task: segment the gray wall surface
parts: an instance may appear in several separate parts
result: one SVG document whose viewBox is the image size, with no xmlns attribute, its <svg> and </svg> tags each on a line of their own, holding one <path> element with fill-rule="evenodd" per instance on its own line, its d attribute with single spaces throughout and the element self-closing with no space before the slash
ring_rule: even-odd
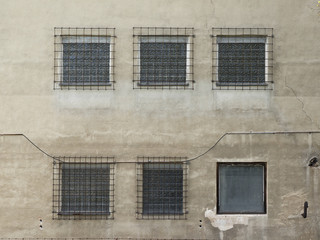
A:
<svg viewBox="0 0 320 240">
<path fill-rule="evenodd" d="M 320 102 L 320 26 L 320 8 L 315 0 L 272 0 L 268 1 L 246 0 L 104 0 L 0 0 L 0 201 L 0 237 L 7 238 L 122 238 L 215 239 L 320 239 L 320 228 L 319 167 L 308 167 L 308 161 L 311 157 L 320 155 L 320 114 L 318 110 Z M 15 136 L 1 135 L 9 133 L 24 134 L 42 149 L 52 156 L 115 156 L 115 170 L 115 211 L 113 220 L 52 220 L 53 159 L 42 153 L 21 135 Z M 109 91 L 85 90 L 53 90 L 54 76 L 54 27 L 107 27 L 116 28 L 115 50 L 115 90 Z M 132 89 L 133 55 L 133 27 L 194 27 L 194 90 L 160 90 Z M 273 28 L 274 39 L 273 54 L 273 90 L 212 90 L 212 44 L 211 31 L 213 27 L 229 28 Z M 188 164 L 187 220 L 136 220 L 137 192 L 135 162 L 138 156 L 184 156 L 191 158 L 204 153 L 226 132 L 307 132 L 284 134 L 227 134 L 211 151 Z M 217 162 L 265 162 L 267 171 L 266 181 L 267 213 L 252 215 L 217 215 Z M 308 218 L 302 218 L 304 201 L 309 201 Z M 39 218 L 43 219 L 43 230 L 39 229 Z M 203 222 L 200 229 L 199 220 Z"/>
</svg>

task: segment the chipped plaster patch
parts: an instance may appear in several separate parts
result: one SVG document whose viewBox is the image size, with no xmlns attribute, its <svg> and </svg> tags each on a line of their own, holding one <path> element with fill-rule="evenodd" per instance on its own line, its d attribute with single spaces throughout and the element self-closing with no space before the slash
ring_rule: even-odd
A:
<svg viewBox="0 0 320 240">
<path fill-rule="evenodd" d="M 301 214 L 303 211 L 303 204 L 305 200 L 306 200 L 308 195 L 305 189 L 298 189 L 300 190 L 290 192 L 286 194 L 281 196 L 281 212 L 279 213 L 279 217 L 283 224 L 288 225 L 289 223 L 287 220 L 291 220 L 299 218 L 301 218 Z M 294 222 L 292 222 L 289 224 L 294 224 Z"/>
<path fill-rule="evenodd" d="M 218 215 L 214 212 L 216 212 L 216 208 L 212 209 L 214 210 L 207 209 L 205 212 L 205 217 L 209 219 L 213 227 L 219 228 L 220 231 L 225 231 L 233 228 L 234 224 L 237 224 L 248 225 L 248 216 L 237 216 L 227 215 L 229 216 L 223 215 Z"/>
</svg>

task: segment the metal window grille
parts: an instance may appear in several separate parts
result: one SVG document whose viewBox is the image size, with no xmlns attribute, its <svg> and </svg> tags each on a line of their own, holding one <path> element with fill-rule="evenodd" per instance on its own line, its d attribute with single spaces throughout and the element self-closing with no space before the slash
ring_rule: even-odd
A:
<svg viewBox="0 0 320 240">
<path fill-rule="evenodd" d="M 55 159 L 60 159 L 60 162 L 54 161 L 53 164 L 53 219 L 112 219 L 114 210 L 114 157 L 58 157 Z"/>
<path fill-rule="evenodd" d="M 266 213 L 266 168 L 265 163 L 218 163 L 217 173 L 218 179 L 217 178 L 218 185 L 217 191 L 218 203 L 217 213 L 228 214 L 262 214 Z"/>
<path fill-rule="evenodd" d="M 194 89 L 193 58 L 193 48 L 194 28 L 168 28 L 146 27 L 133 27 L 133 60 L 134 64 L 133 69 L 133 89 Z"/>
<path fill-rule="evenodd" d="M 212 76 L 213 89 L 231 90 L 235 90 L 239 89 L 244 90 L 272 90 L 273 86 L 273 28 L 212 28 L 212 55 L 213 59 Z"/>
<path fill-rule="evenodd" d="M 54 35 L 55 42 L 54 47 L 54 89 L 66 89 L 99 90 L 114 90 L 114 70 L 115 40 L 115 28 L 54 28 Z"/>
<path fill-rule="evenodd" d="M 138 157 L 137 170 L 137 219 L 186 219 L 187 209 L 187 165 L 184 161 L 188 158 L 182 157 Z"/>
</svg>

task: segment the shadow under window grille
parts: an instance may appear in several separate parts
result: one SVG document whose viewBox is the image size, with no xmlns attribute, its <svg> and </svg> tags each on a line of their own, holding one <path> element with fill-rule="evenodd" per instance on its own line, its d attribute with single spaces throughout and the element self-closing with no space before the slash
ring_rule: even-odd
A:
<svg viewBox="0 0 320 240">
<path fill-rule="evenodd" d="M 54 50 L 55 56 L 55 72 L 54 89 L 63 89 L 102 90 L 114 89 L 114 54 L 115 50 L 114 46 L 115 42 L 115 28 L 55 28 L 55 46 Z"/>
<path fill-rule="evenodd" d="M 139 157 L 137 167 L 137 186 L 138 184 L 137 215 L 137 219 L 186 219 L 186 215 L 187 211 L 186 207 L 187 201 L 187 164 L 182 162 L 188 158 L 175 157 L 173 158 L 167 157 Z"/>
<path fill-rule="evenodd" d="M 235 90 L 239 89 L 244 90 L 273 90 L 273 28 L 212 28 L 212 50 L 213 64 L 212 71 L 213 77 L 212 84 L 212 89 L 231 90 Z"/>
<path fill-rule="evenodd" d="M 134 63 L 133 74 L 133 88 L 144 89 L 194 89 L 193 66 L 193 42 L 194 32 L 193 28 L 152 28 L 135 27 L 133 30 L 133 58 Z"/>
<path fill-rule="evenodd" d="M 53 163 L 53 219 L 112 219 L 114 210 L 114 157 L 56 157 L 62 161 Z"/>
</svg>

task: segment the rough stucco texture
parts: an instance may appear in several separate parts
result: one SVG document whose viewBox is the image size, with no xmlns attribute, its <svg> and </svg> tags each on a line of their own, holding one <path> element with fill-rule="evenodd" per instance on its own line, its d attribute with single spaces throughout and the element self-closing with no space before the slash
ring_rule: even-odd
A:
<svg viewBox="0 0 320 240">
<path fill-rule="evenodd" d="M 319 8 L 314 0 L 299 1 L 279 0 L 262 1 L 252 0 L 87 0 L 0 0 L 0 133 L 23 133 L 43 149 L 54 156 L 115 156 L 116 161 L 135 162 L 137 156 L 180 156 L 195 157 L 210 148 L 224 132 L 275 131 L 316 131 L 320 129 L 320 113 L 318 109 L 320 102 L 320 49 Z M 40 152 L 21 136 L 0 136 L 0 237 L 15 238 L 52 238 L 56 237 L 129 238 L 265 239 L 320 239 L 319 213 L 319 168 L 307 167 L 309 157 L 319 154 L 320 134 L 228 135 L 210 152 L 188 165 L 188 185 L 187 220 L 136 220 L 136 168 L 134 163 L 118 163 L 115 168 L 115 220 L 74 221 L 66 220 L 52 220 L 52 160 Z M 274 28 L 273 91 L 212 91 L 212 40 L 210 36 L 212 27 Z M 54 27 L 116 27 L 115 56 L 115 91 L 53 90 L 54 72 Z M 194 27 L 194 70 L 195 90 L 132 90 L 133 69 L 132 28 L 141 26 L 150 27 Z M 221 216 L 216 214 L 217 201 L 216 170 L 217 162 L 265 162 L 267 167 L 267 213 L 260 215 Z M 301 216 L 304 201 L 309 201 L 308 216 L 305 220 Z M 43 230 L 39 230 L 39 218 L 43 219 Z M 200 229 L 199 220 L 203 222 Z"/>
</svg>

